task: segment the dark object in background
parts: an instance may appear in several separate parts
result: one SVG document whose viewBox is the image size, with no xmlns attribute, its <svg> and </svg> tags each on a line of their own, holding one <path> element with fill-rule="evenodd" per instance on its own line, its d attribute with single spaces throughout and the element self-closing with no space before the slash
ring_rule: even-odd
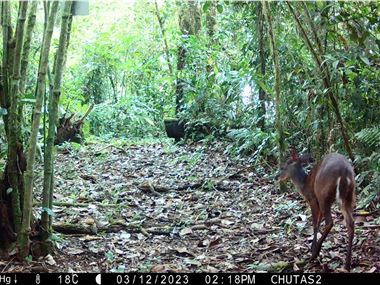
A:
<svg viewBox="0 0 380 285">
<path fill-rule="evenodd" d="M 87 111 L 83 117 L 77 121 L 73 121 L 74 114 L 68 117 L 67 118 L 65 113 L 61 119 L 60 117 L 59 122 L 57 128 L 57 134 L 54 143 L 56 145 L 58 145 L 62 143 L 67 141 L 69 142 L 73 142 L 81 144 L 83 139 L 82 129 L 84 122 L 85 119 L 89 114 L 92 110 L 94 106 L 94 104 L 92 104 Z"/>
<path fill-rule="evenodd" d="M 80 144 L 82 142 L 82 138 L 81 131 L 83 125 L 83 121 L 73 122 L 71 120 L 74 115 L 74 114 L 67 118 L 64 117 L 59 119 L 59 124 L 57 128 L 57 134 L 54 143 L 56 145 L 58 145 L 64 142 L 75 142 Z"/>
<path fill-rule="evenodd" d="M 169 138 L 174 138 L 176 142 L 181 141 L 179 140 L 185 136 L 185 124 L 181 122 L 177 119 L 165 119 L 164 121 L 166 133 Z"/>
</svg>

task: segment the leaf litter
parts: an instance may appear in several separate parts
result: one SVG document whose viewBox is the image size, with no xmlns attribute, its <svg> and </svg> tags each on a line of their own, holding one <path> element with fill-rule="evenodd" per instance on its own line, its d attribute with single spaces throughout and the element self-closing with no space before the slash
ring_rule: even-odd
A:
<svg viewBox="0 0 380 285">
<path fill-rule="evenodd" d="M 310 252 L 312 233 L 310 211 L 300 195 L 293 192 L 293 188 L 287 193 L 279 193 L 268 171 L 257 170 L 249 163 L 248 158 L 232 158 L 225 154 L 223 145 L 174 145 L 162 144 L 124 146 L 124 148 L 94 144 L 73 150 L 68 146 L 57 153 L 55 172 L 54 228 L 58 231 L 53 235 L 57 248 L 55 255 L 27 263 L 0 263 L 0 269 L 6 264 L 4 272 L 34 272 L 38 271 L 55 272 L 233 272 L 323 272 L 339 271 L 344 262 L 346 232 L 340 212 L 334 209 L 334 227 L 323 245 L 319 258 L 313 262 L 307 262 Z M 380 272 L 380 254 L 378 217 L 369 217 L 357 219 L 353 249 L 352 272 Z M 65 225 L 75 225 L 75 231 L 69 234 L 62 234 L 59 229 Z M 36 189 L 42 188 L 42 170 L 37 173 Z M 37 189 L 36 200 L 41 201 L 41 195 Z"/>
</svg>

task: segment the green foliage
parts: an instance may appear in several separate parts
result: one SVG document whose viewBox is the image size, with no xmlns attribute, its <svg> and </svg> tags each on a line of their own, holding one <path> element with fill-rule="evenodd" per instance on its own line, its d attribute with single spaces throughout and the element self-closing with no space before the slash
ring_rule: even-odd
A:
<svg viewBox="0 0 380 285">
<path fill-rule="evenodd" d="M 362 144 L 368 149 L 369 148 L 373 149 L 377 148 L 377 150 L 380 146 L 380 127 L 377 126 L 377 127 L 362 129 L 360 132 L 356 133 L 356 137 L 360 142 Z"/>
<path fill-rule="evenodd" d="M 29 255 L 25 257 L 25 261 L 28 263 L 31 263 L 33 260 L 33 256 L 31 255 Z"/>
<path fill-rule="evenodd" d="M 54 213 L 51 209 L 43 207 L 42 210 L 48 214 L 49 216 L 53 216 L 54 214 Z"/>
<path fill-rule="evenodd" d="M 79 76 L 82 95 L 87 100 L 91 99 L 98 103 L 108 100 L 116 102 L 122 96 L 126 94 L 133 94 L 158 97 L 158 94 L 163 95 L 167 92 L 172 92 L 171 85 L 174 76 L 167 73 L 164 57 L 164 50 L 162 44 L 156 45 L 162 40 L 155 13 L 153 3 L 149 1 L 139 1 L 134 4 L 128 3 L 130 10 L 124 8 L 124 3 L 116 3 L 109 5 L 101 5 L 96 12 L 101 18 L 108 13 L 115 17 L 115 6 L 119 6 L 120 9 L 117 22 L 103 20 L 104 27 L 98 30 L 94 30 L 92 36 L 82 35 L 91 41 L 79 43 L 83 55 L 73 66 L 78 70 L 74 73 Z M 174 8 L 169 5 L 165 5 L 166 10 L 163 15 L 166 31 L 171 36 L 171 21 L 175 21 L 175 17 L 167 19 L 165 13 L 169 13 Z M 133 14 L 140 14 L 138 18 L 134 18 Z M 146 26 L 146 21 L 154 24 Z M 87 33 L 83 29 L 80 33 Z"/>
<path fill-rule="evenodd" d="M 250 154 L 252 155 L 253 159 L 255 159 L 259 156 L 265 157 L 269 155 L 271 150 L 275 147 L 275 134 L 262 131 L 258 128 L 251 129 L 249 128 L 242 128 L 240 129 L 233 129 L 229 132 L 228 137 L 232 139 L 235 143 L 227 149 L 230 150 L 232 146 L 236 146 L 237 154 L 241 154 L 245 155 Z"/>
<path fill-rule="evenodd" d="M 169 60 L 174 72 L 169 71 L 163 36 L 156 15 L 153 1 L 142 0 L 128 3 L 93 1 L 91 19 L 77 19 L 79 25 L 74 25 L 70 55 L 76 55 L 69 59 L 62 101 L 64 106 L 76 113 L 84 113 L 91 102 L 96 104 L 85 125 L 85 137 L 96 136 L 108 141 L 115 138 L 121 142 L 135 138 L 148 139 L 163 135 L 162 118 L 174 116 L 177 78 L 184 82 L 184 95 L 179 118 L 186 124 L 187 138 L 206 143 L 223 139 L 230 141 L 227 152 L 238 155 L 249 155 L 254 162 L 261 162 L 277 156 L 275 114 L 273 93 L 274 73 L 268 45 L 267 22 L 263 21 L 264 33 L 264 62 L 261 62 L 258 25 L 260 2 L 197 2 L 201 18 L 201 27 L 189 35 L 181 35 L 178 12 L 184 6 L 173 1 L 159 1 L 159 10 L 168 46 Z M 355 136 L 357 144 L 353 146 L 359 160 L 363 161 L 379 148 L 379 137 L 380 99 L 378 92 L 380 74 L 379 63 L 379 26 L 377 16 L 378 6 L 373 2 L 364 3 L 346 2 L 325 2 L 311 3 L 305 2 L 306 7 L 316 27 L 316 32 L 321 40 L 323 52 L 320 56 L 329 69 L 332 91 L 338 102 L 341 114 L 348 128 Z M 307 149 L 318 156 L 328 151 L 332 144 L 337 151 L 343 150 L 344 146 L 328 96 L 312 53 L 308 49 L 286 4 L 281 1 L 271 4 L 273 19 L 281 70 L 282 121 L 288 146 L 295 146 L 298 150 Z M 377 163 L 363 164 L 359 187 L 370 187 L 376 180 Z M 306 19 L 307 15 L 302 3 L 293 2 L 294 6 L 299 13 L 313 45 L 317 44 Z M 186 53 L 184 69 L 177 70 L 179 47 L 183 47 Z M 259 88 L 265 91 L 265 102 L 259 101 Z M 259 111 L 263 102 L 266 109 L 264 115 Z M 265 119 L 265 127 L 260 126 L 261 119 Z M 361 193 L 372 193 L 371 187 Z M 261 65 L 265 65 L 265 75 L 261 70 Z M 32 99 L 30 90 L 26 99 Z"/>
<path fill-rule="evenodd" d="M 380 181 L 380 152 L 374 152 L 367 157 L 358 157 L 355 162 L 355 163 L 359 169 L 364 169 L 357 175 L 356 180 L 357 184 L 360 190 L 359 194 L 358 205 L 359 208 L 367 208 L 372 205 L 377 206 L 380 201 L 380 187 L 379 189 Z"/>
<path fill-rule="evenodd" d="M 110 272 L 115 273 L 121 273 L 126 272 L 126 269 L 125 265 L 118 265 L 117 267 L 113 268 L 111 268 Z"/>
<path fill-rule="evenodd" d="M 114 262 L 116 258 L 113 252 L 109 251 L 108 250 L 105 254 L 105 256 L 107 260 L 107 262 L 112 263 Z"/>
<path fill-rule="evenodd" d="M 88 119 L 90 126 L 91 133 L 98 136 L 106 138 L 114 137 L 125 138 L 130 138 L 152 136 L 156 136 L 162 133 L 162 127 L 158 120 L 158 112 L 153 108 L 147 104 L 141 101 L 139 97 L 131 97 L 127 98 L 123 97 L 117 104 L 107 103 L 103 103 L 96 106 L 89 116 Z"/>
</svg>

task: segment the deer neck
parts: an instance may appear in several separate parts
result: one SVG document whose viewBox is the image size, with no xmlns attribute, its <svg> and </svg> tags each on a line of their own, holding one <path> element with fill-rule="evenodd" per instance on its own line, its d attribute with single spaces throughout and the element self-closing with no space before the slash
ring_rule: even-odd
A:
<svg viewBox="0 0 380 285">
<path fill-rule="evenodd" d="M 311 170 L 309 174 L 306 173 L 302 167 L 298 171 L 297 169 L 297 174 L 294 179 L 293 182 L 300 193 L 304 196 L 306 200 L 310 202 L 316 199 L 316 197 L 314 191 L 314 182 L 318 168 L 316 167 Z"/>
<path fill-rule="evenodd" d="M 303 194 L 304 187 L 305 187 L 308 176 L 306 172 L 305 172 L 303 168 L 298 168 L 300 169 L 296 169 L 296 170 L 292 179 L 292 180 L 298 191 L 302 193 Z"/>
</svg>

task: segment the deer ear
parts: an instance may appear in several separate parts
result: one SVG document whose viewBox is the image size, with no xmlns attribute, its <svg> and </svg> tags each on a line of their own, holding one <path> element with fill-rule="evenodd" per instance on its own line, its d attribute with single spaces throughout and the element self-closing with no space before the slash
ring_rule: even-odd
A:
<svg viewBox="0 0 380 285">
<path fill-rule="evenodd" d="M 295 149 L 291 149 L 291 158 L 293 161 L 297 161 L 299 158 L 299 156 Z"/>
<path fill-rule="evenodd" d="M 306 154 L 302 154 L 299 158 L 300 162 L 304 164 L 311 163 L 315 161 L 311 154 L 309 153 L 304 153 Z"/>
</svg>

